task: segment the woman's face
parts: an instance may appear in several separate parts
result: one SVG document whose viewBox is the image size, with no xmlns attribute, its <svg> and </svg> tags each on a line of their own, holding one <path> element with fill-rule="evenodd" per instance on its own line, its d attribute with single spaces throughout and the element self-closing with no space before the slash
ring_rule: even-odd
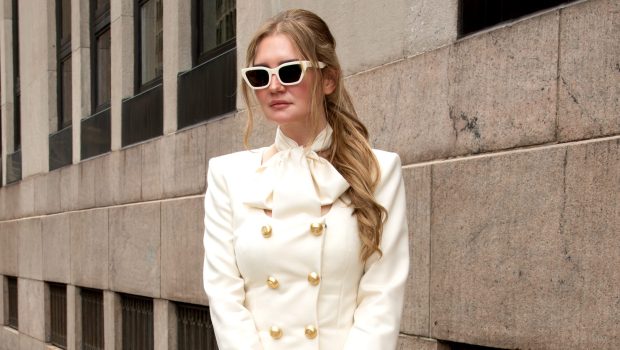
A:
<svg viewBox="0 0 620 350">
<path fill-rule="evenodd" d="M 254 90 L 258 101 L 266 118 L 278 124 L 284 132 L 298 142 L 305 137 L 299 134 L 308 129 L 307 122 L 310 114 L 311 96 L 312 87 L 316 78 L 316 72 L 313 67 L 306 70 L 302 80 L 299 84 L 286 86 L 281 84 L 276 76 L 272 76 L 270 85 L 263 89 Z M 288 37 L 283 34 L 274 34 L 264 38 L 259 42 L 254 60 L 254 66 L 276 67 L 286 62 L 306 59 L 299 52 Z"/>
</svg>

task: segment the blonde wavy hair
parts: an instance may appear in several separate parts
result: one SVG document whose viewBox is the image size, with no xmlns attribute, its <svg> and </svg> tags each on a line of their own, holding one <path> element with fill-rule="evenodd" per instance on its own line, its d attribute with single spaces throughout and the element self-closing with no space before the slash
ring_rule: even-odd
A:
<svg viewBox="0 0 620 350">
<path fill-rule="evenodd" d="M 317 133 L 318 129 L 320 108 L 324 110 L 327 121 L 334 131 L 332 145 L 323 154 L 350 184 L 349 189 L 345 192 L 358 222 L 359 234 L 362 243 L 361 260 L 365 261 L 374 253 L 382 254 L 380 247 L 384 221 L 387 217 L 387 211 L 375 199 L 374 192 L 380 180 L 380 170 L 378 162 L 369 144 L 367 129 L 358 118 L 350 97 L 344 86 L 341 67 L 335 51 L 336 43 L 326 23 L 317 15 L 307 10 L 294 9 L 281 12 L 269 20 L 260 27 L 248 45 L 246 60 L 246 67 L 252 66 L 258 46 L 263 39 L 271 35 L 285 34 L 297 48 L 304 59 L 311 61 L 316 68 L 318 61 L 327 64 L 326 68 L 316 70 L 316 78 L 312 90 L 309 125 Z M 247 148 L 253 125 L 253 113 L 250 99 L 253 95 L 250 89 L 242 79 L 241 86 L 242 92 L 247 108 L 248 118 L 244 138 L 244 142 Z M 335 84 L 334 92 L 325 96 L 320 88 L 324 79 L 331 79 Z"/>
</svg>

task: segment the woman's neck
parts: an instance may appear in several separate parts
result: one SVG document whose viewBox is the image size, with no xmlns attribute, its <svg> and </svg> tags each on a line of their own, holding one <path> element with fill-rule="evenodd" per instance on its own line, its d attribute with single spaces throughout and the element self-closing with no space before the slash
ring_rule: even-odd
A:
<svg viewBox="0 0 620 350">
<path fill-rule="evenodd" d="M 311 123 L 296 124 L 292 124 L 280 125 L 280 129 L 286 136 L 294 141 L 299 145 L 305 146 L 311 144 L 318 134 L 325 128 L 327 123 L 325 119 L 320 119 L 316 129 L 309 125 Z"/>
</svg>

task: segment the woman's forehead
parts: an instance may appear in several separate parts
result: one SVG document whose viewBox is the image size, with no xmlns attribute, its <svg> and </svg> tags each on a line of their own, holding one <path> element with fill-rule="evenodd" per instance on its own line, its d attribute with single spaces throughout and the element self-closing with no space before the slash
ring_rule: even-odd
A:
<svg viewBox="0 0 620 350">
<path fill-rule="evenodd" d="M 293 60 L 297 60 L 304 59 L 300 52 L 300 51 L 288 36 L 279 33 L 277 34 L 270 35 L 264 38 L 258 43 L 254 59 L 253 65 L 258 66 L 263 66 L 274 67 L 286 62 Z"/>
</svg>

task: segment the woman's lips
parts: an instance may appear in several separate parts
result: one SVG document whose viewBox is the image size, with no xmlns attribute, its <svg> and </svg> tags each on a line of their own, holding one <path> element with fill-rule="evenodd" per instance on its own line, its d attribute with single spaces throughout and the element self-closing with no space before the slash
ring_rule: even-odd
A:
<svg viewBox="0 0 620 350">
<path fill-rule="evenodd" d="M 283 101 L 273 101 L 270 103 L 270 107 L 274 109 L 283 109 L 289 106 L 290 104 L 289 102 Z"/>
</svg>

